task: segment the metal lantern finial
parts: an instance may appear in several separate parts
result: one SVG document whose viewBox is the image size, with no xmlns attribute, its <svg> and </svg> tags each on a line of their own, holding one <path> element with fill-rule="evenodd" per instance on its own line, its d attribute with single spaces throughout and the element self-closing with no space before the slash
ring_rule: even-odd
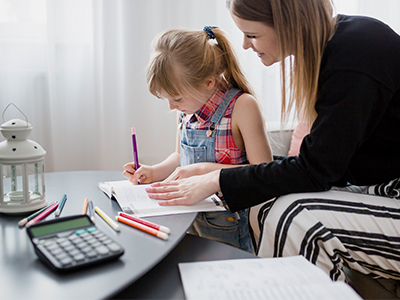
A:
<svg viewBox="0 0 400 300">
<path fill-rule="evenodd" d="M 0 130 L 6 140 L 0 143 L 0 168 L 1 172 L 0 181 L 0 213 L 21 213 L 33 211 L 41 208 L 47 205 L 45 197 L 44 172 L 44 164 L 43 162 L 46 151 L 37 143 L 28 139 L 33 128 L 24 113 L 14 104 L 10 103 L 3 112 L 3 123 L 0 128 Z M 16 119 L 12 119 L 6 122 L 4 120 L 5 111 L 12 105 L 24 115 L 25 120 Z"/>
</svg>

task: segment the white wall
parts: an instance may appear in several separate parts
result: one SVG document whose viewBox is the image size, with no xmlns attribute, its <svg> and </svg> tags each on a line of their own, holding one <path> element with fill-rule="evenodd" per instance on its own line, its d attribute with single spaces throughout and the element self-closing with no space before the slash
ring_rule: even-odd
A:
<svg viewBox="0 0 400 300">
<path fill-rule="evenodd" d="M 183 27 L 200 30 L 206 25 L 217 25 L 229 33 L 235 42 L 249 78 L 261 97 L 269 129 L 277 129 L 280 119 L 280 89 L 279 64 L 266 69 L 251 50 L 245 51 L 241 48 L 242 34 L 235 26 L 225 6 L 225 0 L 35 0 L 0 0 L 0 114 L 9 102 L 15 103 L 27 116 L 34 129 L 30 138 L 41 144 L 47 152 L 45 162 L 47 171 L 90 170 L 121 170 L 124 163 L 132 160 L 132 150 L 130 128 L 136 127 L 141 164 L 154 164 L 168 156 L 175 149 L 176 114 L 169 111 L 167 103 L 157 99 L 148 92 L 145 80 L 145 69 L 150 51 L 151 41 L 160 31 L 175 27 Z M 364 14 L 378 17 L 400 32 L 400 0 L 335 0 L 337 12 L 349 14 Z M 15 110 L 9 110 L 5 116 L 5 120 L 23 117 Z"/>
</svg>

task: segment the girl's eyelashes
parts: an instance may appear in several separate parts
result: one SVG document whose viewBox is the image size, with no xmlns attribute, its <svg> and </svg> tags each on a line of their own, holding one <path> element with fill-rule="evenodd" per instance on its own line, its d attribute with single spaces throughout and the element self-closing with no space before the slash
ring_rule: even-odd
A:
<svg viewBox="0 0 400 300">
<path fill-rule="evenodd" d="M 176 102 L 179 102 L 183 99 L 181 98 L 177 99 L 172 99 Z"/>
<path fill-rule="evenodd" d="M 252 35 L 246 35 L 247 38 L 252 39 L 256 38 L 256 36 Z"/>
</svg>

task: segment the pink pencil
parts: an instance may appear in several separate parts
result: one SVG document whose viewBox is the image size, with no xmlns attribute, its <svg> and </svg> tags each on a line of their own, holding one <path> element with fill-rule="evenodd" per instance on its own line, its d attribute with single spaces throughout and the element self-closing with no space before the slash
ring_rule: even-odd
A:
<svg viewBox="0 0 400 300">
<path fill-rule="evenodd" d="M 138 218 L 127 214 L 123 212 L 118 212 L 118 215 L 131 220 L 133 221 L 155 229 L 166 233 L 168 234 L 170 233 L 170 229 L 168 227 L 156 224 L 149 221 Z"/>
<path fill-rule="evenodd" d="M 56 202 L 44 211 L 38 215 L 38 216 L 31 220 L 26 224 L 26 227 L 29 227 L 34 224 L 45 218 L 47 216 L 59 206 L 58 202 Z"/>
</svg>

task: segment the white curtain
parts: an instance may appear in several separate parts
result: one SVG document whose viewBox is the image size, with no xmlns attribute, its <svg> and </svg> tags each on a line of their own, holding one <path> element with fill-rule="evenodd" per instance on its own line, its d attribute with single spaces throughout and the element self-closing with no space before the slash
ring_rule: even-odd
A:
<svg viewBox="0 0 400 300">
<path fill-rule="evenodd" d="M 229 33 L 235 42 L 247 73 L 262 100 L 268 128 L 274 128 L 280 120 L 280 87 L 279 64 L 266 69 L 253 52 L 241 49 L 242 35 L 233 23 L 225 6 L 225 0 L 25 0 L 0 0 L 0 114 L 10 101 L 17 105 L 27 116 L 34 129 L 30 138 L 41 144 L 47 152 L 45 160 L 46 172 L 77 170 L 121 170 L 124 163 L 132 160 L 132 151 L 130 128 L 135 127 L 137 134 L 139 157 L 142 164 L 154 164 L 168 156 L 175 149 L 176 113 L 169 111 L 167 103 L 157 99 L 148 92 L 145 79 L 145 70 L 153 38 L 161 31 L 176 27 L 182 28 L 201 29 L 206 25 L 217 25 Z M 400 0 L 341 0 L 335 0 L 337 11 L 349 14 L 361 14 L 374 16 L 384 21 L 399 32 Z M 0 122 L 23 117 L 15 108 L 9 107 Z"/>
</svg>

